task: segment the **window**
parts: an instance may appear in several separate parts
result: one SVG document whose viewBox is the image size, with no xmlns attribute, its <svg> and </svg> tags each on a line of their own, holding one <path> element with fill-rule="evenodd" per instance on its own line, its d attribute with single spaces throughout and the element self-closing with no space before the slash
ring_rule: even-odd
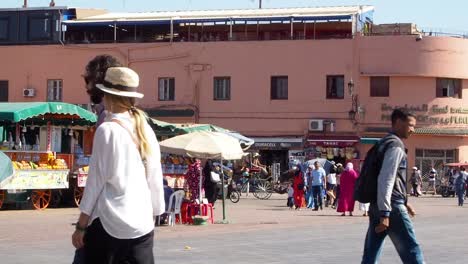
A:
<svg viewBox="0 0 468 264">
<path fill-rule="evenodd" d="M 378 77 L 370 77 L 370 96 L 373 97 L 389 97 L 389 77 L 387 76 L 380 76 Z"/>
<path fill-rule="evenodd" d="M 56 101 L 57 102 L 61 102 L 62 100 L 62 93 L 63 84 L 62 80 L 48 80 L 47 99 L 47 101 L 52 102 Z"/>
<path fill-rule="evenodd" d="M 230 100 L 230 90 L 231 86 L 230 81 L 230 77 L 215 77 L 214 80 L 214 100 Z"/>
<path fill-rule="evenodd" d="M 272 76 L 271 79 L 271 100 L 287 100 L 288 98 L 288 76 Z"/>
<path fill-rule="evenodd" d="M 0 102 L 8 102 L 8 81 L 4 80 L 0 80 Z"/>
<path fill-rule="evenodd" d="M 0 40 L 8 40 L 9 38 L 9 20 L 6 18 L 0 18 Z"/>
<path fill-rule="evenodd" d="M 445 97 L 462 98 L 461 80 L 459 79 L 441 78 L 437 78 L 436 83 L 436 97 Z"/>
<path fill-rule="evenodd" d="M 159 95 L 158 97 L 159 101 L 174 101 L 175 99 L 175 79 L 173 78 L 159 78 Z"/>
<path fill-rule="evenodd" d="M 328 75 L 327 78 L 327 99 L 343 99 L 344 97 L 344 75 Z"/>
<path fill-rule="evenodd" d="M 49 18 L 40 16 L 38 17 L 29 17 L 28 22 L 28 37 L 30 41 L 41 40 L 50 40 L 52 37 L 52 22 L 51 18 Z"/>
</svg>

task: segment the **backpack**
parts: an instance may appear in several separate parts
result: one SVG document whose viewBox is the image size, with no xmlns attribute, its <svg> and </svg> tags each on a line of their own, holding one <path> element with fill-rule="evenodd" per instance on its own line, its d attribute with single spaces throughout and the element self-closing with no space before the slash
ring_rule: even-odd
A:
<svg viewBox="0 0 468 264">
<path fill-rule="evenodd" d="M 383 163 L 384 155 L 389 146 L 394 142 L 398 140 L 395 136 L 387 136 L 382 139 L 378 142 L 367 152 L 366 157 L 362 165 L 361 171 L 359 176 L 355 184 L 354 199 L 362 203 L 371 203 L 377 201 L 377 180 Z"/>
</svg>

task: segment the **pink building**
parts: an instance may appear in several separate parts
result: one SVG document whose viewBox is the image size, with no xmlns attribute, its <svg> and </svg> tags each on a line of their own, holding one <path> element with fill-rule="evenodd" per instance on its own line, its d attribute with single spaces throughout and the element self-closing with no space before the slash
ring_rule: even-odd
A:
<svg viewBox="0 0 468 264">
<path fill-rule="evenodd" d="M 368 6 L 352 7 L 174 12 L 123 14 L 85 12 L 81 10 L 65 9 L 62 26 L 50 26 L 59 37 L 51 39 L 51 45 L 0 45 L 0 55 L 3 61 L 0 71 L 0 98 L 11 102 L 59 100 L 79 104 L 88 103 L 81 75 L 87 62 L 99 53 L 113 55 L 140 74 L 142 91 L 145 95 L 140 104 L 153 117 L 172 122 L 210 123 L 237 131 L 256 140 L 253 149 L 260 152 L 267 163 L 280 162 L 283 170 L 289 159 L 299 159 L 319 156 L 343 162 L 352 159 L 363 159 L 366 152 L 375 141 L 383 136 L 390 126 L 389 115 L 394 107 L 407 107 L 418 115 L 417 132 L 407 142 L 410 166 L 419 166 L 425 174 L 432 166 L 440 168 L 446 162 L 468 160 L 468 104 L 464 98 L 468 97 L 468 73 L 465 66 L 468 59 L 468 40 L 458 37 L 440 37 L 418 32 L 413 25 L 373 25 L 372 20 L 373 8 Z M 6 11 L 0 11 L 0 19 Z"/>
</svg>

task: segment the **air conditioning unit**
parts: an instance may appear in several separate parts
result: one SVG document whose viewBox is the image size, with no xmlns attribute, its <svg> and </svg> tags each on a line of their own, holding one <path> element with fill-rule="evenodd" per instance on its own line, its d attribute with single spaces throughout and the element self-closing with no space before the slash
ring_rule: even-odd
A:
<svg viewBox="0 0 468 264">
<path fill-rule="evenodd" d="M 26 88 L 24 89 L 23 90 L 23 96 L 26 97 L 34 97 L 36 93 L 34 88 Z"/>
<path fill-rule="evenodd" d="M 309 120 L 309 131 L 323 131 L 324 127 L 323 124 L 324 124 L 323 120 L 315 119 L 311 119 L 313 120 Z"/>
</svg>

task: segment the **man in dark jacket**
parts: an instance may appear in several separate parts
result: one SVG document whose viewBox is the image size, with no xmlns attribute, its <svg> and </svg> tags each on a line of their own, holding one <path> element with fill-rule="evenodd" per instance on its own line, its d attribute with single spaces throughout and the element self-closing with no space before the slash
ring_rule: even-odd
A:
<svg viewBox="0 0 468 264">
<path fill-rule="evenodd" d="M 377 263 L 380 255 L 384 240 L 388 234 L 394 244 L 403 263 L 424 263 L 422 251 L 416 239 L 412 222 L 410 218 L 414 216 L 415 212 L 411 205 L 407 203 L 407 157 L 404 144 L 401 139 L 406 139 L 413 133 L 416 123 L 415 116 L 407 111 L 402 109 L 395 109 L 391 115 L 392 125 L 392 132 L 387 135 L 383 140 L 391 140 L 384 153 L 382 166 L 377 181 L 377 201 L 370 204 L 369 215 L 370 221 L 366 238 L 362 263 Z"/>
</svg>

